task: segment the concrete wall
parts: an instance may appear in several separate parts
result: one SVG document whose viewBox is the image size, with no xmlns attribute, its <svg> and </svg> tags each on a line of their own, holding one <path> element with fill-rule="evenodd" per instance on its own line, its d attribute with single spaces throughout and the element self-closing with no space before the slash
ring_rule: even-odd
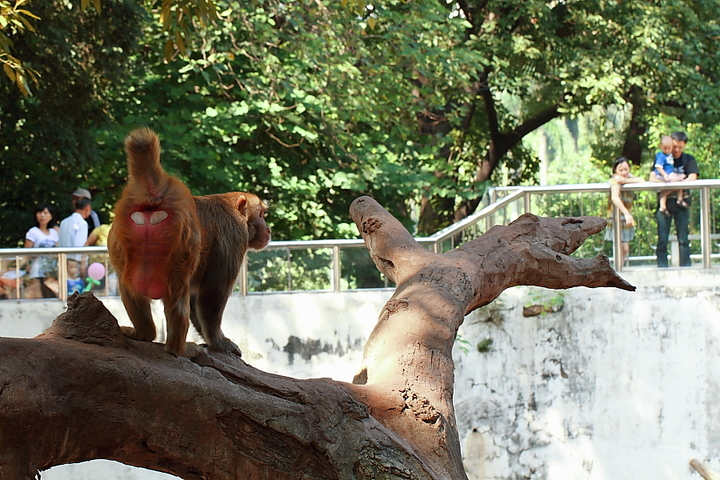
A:
<svg viewBox="0 0 720 480">
<path fill-rule="evenodd" d="M 504 320 L 499 324 L 485 321 L 482 315 L 467 319 L 461 333 L 472 343 L 492 338 L 492 349 L 484 354 L 474 349 L 457 354 L 456 404 L 467 469 L 470 479 L 572 479 L 579 480 L 684 479 L 701 478 L 687 465 L 695 457 L 719 471 L 720 447 L 720 277 L 696 272 L 651 270 L 623 276 L 640 288 L 634 293 L 608 289 L 579 288 L 566 291 L 562 312 L 526 318 L 521 315 L 533 289 L 514 289 L 502 296 Z"/>
<path fill-rule="evenodd" d="M 223 320 L 223 329 L 226 335 L 234 340 L 242 350 L 245 361 L 265 371 L 298 378 L 327 377 L 350 382 L 361 363 L 363 346 L 374 326 L 381 308 L 392 294 L 392 290 L 368 290 L 341 294 L 323 293 L 279 293 L 232 297 L 228 303 Z M 56 317 L 66 309 L 64 303 L 57 300 L 0 301 L 0 336 L 32 338 L 48 328 Z M 60 466 L 41 473 L 44 480 L 157 480 L 177 477 L 105 461 L 98 460 L 81 464 Z M 102 298 L 105 305 L 116 317 L 121 325 L 131 325 L 119 298 Z M 161 302 L 153 302 L 153 311 L 159 331 L 159 341 L 163 341 L 165 329 Z M 201 338 L 192 329 L 189 340 L 201 342 Z"/>
<path fill-rule="evenodd" d="M 624 277 L 640 288 L 634 294 L 617 290 L 578 288 L 559 293 L 531 287 L 512 288 L 491 305 L 471 314 L 463 325 L 455 348 L 457 417 L 469 479 L 629 480 L 700 479 L 687 464 L 694 457 L 720 471 L 720 274 L 689 270 L 649 270 L 624 273 Z M 299 377 L 331 377 L 348 382 L 359 366 L 364 342 L 372 328 L 381 307 L 392 292 L 381 290 L 336 295 L 325 293 L 275 294 L 234 297 L 226 310 L 225 332 L 242 347 L 246 361 L 267 371 Z M 30 337 L 42 331 L 64 307 L 58 302 L 32 301 L 0 301 L 0 335 Z M 144 480 L 174 478 L 101 460 L 79 465 L 57 467 L 43 473 L 44 480 L 93 479 Z M 524 318 L 523 307 L 529 304 L 562 307 L 559 312 Z M 127 323 L 121 304 L 115 299 L 105 303 L 123 324 Z"/>
</svg>

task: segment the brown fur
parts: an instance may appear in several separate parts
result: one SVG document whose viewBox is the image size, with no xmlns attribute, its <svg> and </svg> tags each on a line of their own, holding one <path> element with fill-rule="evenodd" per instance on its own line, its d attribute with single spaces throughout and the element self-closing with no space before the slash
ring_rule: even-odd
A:
<svg viewBox="0 0 720 480">
<path fill-rule="evenodd" d="M 130 133 L 125 142 L 130 176 L 127 185 L 115 208 L 115 217 L 108 239 L 109 256 L 117 271 L 121 298 L 135 328 L 123 328 L 124 333 L 134 339 L 152 341 L 157 336 L 150 309 L 150 299 L 163 299 L 167 325 L 166 351 L 183 356 L 190 319 L 211 349 L 240 355 L 238 347 L 223 335 L 220 326 L 224 309 L 240 269 L 246 249 L 263 249 L 270 240 L 270 231 L 264 219 L 266 206 L 256 195 L 240 192 L 194 197 L 181 181 L 167 174 L 160 165 L 160 146 L 158 136 L 148 129 L 139 129 Z"/>
</svg>

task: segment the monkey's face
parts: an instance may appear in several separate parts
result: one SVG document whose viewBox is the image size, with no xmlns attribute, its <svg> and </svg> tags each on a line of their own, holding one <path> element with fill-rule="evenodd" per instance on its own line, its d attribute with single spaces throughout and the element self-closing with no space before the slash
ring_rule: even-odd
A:
<svg viewBox="0 0 720 480">
<path fill-rule="evenodd" d="M 249 218 L 248 224 L 250 236 L 248 246 L 251 249 L 255 251 L 261 250 L 267 246 L 271 239 L 271 231 L 265 220 L 265 216 L 267 211 L 267 207 L 264 202 L 260 202 L 258 214 Z"/>
</svg>

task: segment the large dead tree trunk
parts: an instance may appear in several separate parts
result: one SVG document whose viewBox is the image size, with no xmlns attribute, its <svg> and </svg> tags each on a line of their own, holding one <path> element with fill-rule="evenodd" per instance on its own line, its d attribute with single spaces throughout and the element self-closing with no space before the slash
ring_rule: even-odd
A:
<svg viewBox="0 0 720 480">
<path fill-rule="evenodd" d="M 568 257 L 588 236 L 604 229 L 605 220 L 591 217 L 551 219 L 525 215 L 507 227 L 495 227 L 481 237 L 443 255 L 434 254 L 417 244 L 397 220 L 368 196 L 355 200 L 350 211 L 378 268 L 399 286 L 387 303 L 366 345 L 363 366 L 352 384 L 325 379 L 299 380 L 261 372 L 235 357 L 214 353 L 200 353 L 191 359 L 176 358 L 164 352 L 160 345 L 129 340 L 121 334 L 116 320 L 91 293 L 70 297 L 67 309 L 45 333 L 33 339 L 0 339 L 0 479 L 34 479 L 36 472 L 61 464 L 101 458 L 170 473 L 186 479 L 465 479 L 453 406 L 454 366 L 451 353 L 456 332 L 467 313 L 494 300 L 504 289 L 514 285 L 537 285 L 550 288 L 607 287 L 635 290 L 612 270 L 606 257 L 587 259 Z"/>
</svg>

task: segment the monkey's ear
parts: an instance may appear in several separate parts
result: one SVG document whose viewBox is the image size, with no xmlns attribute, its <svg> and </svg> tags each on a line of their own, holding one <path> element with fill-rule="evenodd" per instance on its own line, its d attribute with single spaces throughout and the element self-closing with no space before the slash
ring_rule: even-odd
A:
<svg viewBox="0 0 720 480">
<path fill-rule="evenodd" d="M 247 199 L 245 195 L 239 195 L 236 206 L 237 210 L 242 214 L 245 214 L 245 210 L 247 202 Z"/>
</svg>

